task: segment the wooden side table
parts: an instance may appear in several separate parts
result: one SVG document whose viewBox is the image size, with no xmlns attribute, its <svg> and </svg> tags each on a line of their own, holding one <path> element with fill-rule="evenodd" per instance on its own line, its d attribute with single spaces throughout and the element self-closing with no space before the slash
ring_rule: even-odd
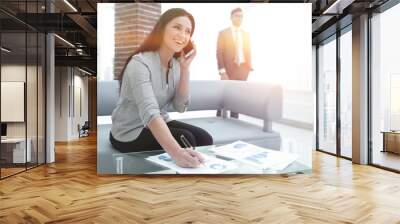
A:
<svg viewBox="0 0 400 224">
<path fill-rule="evenodd" d="M 398 154 L 400 154 L 400 131 L 384 131 L 380 132 L 383 133 L 383 151 L 381 152 L 390 152 Z"/>
</svg>

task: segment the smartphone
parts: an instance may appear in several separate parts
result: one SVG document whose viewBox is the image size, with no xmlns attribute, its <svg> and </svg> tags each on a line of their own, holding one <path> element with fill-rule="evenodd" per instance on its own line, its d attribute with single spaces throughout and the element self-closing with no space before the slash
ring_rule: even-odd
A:
<svg viewBox="0 0 400 224">
<path fill-rule="evenodd" d="M 185 46 L 183 50 L 185 57 L 186 58 L 190 56 L 190 55 L 194 53 L 194 48 L 192 42 L 193 41 L 189 41 L 189 43 Z M 180 52 L 176 52 L 174 56 L 178 57 L 180 56 Z"/>
</svg>

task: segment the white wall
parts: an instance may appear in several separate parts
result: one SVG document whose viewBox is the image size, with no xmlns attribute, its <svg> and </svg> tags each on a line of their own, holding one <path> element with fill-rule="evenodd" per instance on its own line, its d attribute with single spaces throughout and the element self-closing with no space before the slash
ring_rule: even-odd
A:
<svg viewBox="0 0 400 224">
<path fill-rule="evenodd" d="M 24 66 L 20 65 L 2 65 L 1 68 L 1 81 L 4 82 L 22 82 L 26 83 L 25 77 L 26 73 L 26 69 L 28 69 L 28 75 L 30 71 L 32 71 L 33 67 L 29 66 L 26 68 L 24 64 Z M 25 126 L 24 122 L 7 122 L 8 126 L 8 136 L 11 137 L 24 137 L 25 135 Z M 1 108 L 4 114 L 4 110 L 9 110 L 9 108 Z M 2 96 L 2 98 L 4 97 L 6 96 Z M 24 110 L 24 108 L 21 109 Z"/>
<path fill-rule="evenodd" d="M 36 67 L 30 66 L 25 67 L 25 65 L 2 65 L 1 68 L 1 81 L 12 81 L 25 82 L 26 84 L 25 76 L 27 71 L 29 75 L 30 74 L 35 73 L 36 75 Z M 7 136 L 10 137 L 25 137 L 25 130 L 26 122 L 7 122 Z M 29 90 L 27 94 L 28 100 L 27 98 L 28 102 L 32 101 L 31 97 L 36 97 L 36 91 L 33 93 L 29 93 Z M 31 116 L 33 115 L 28 113 L 28 121 L 32 121 L 33 119 Z M 9 108 L 1 108 L 1 110 L 6 110 Z M 32 125 L 29 125 L 28 128 L 32 128 Z M 36 118 L 36 113 L 35 115 L 35 120 Z"/>
<path fill-rule="evenodd" d="M 81 72 L 77 74 L 77 70 L 75 70 L 74 81 L 75 97 L 74 95 L 75 103 L 75 113 L 71 114 L 73 115 L 72 124 L 72 130 L 71 135 L 72 133 L 73 138 L 77 138 L 79 134 L 77 128 L 78 124 L 83 125 L 85 121 L 88 121 L 88 79 L 89 78 L 80 76 Z M 79 112 L 79 108 L 77 108 L 78 103 L 79 104 L 78 100 L 82 101 L 80 102 L 81 107 L 81 113 Z M 78 98 L 79 94 L 77 90 L 80 90 L 80 99 Z"/>
<path fill-rule="evenodd" d="M 7 137 L 12 138 L 24 138 L 26 134 L 28 139 L 30 139 L 32 155 L 33 161 L 36 161 L 36 153 L 38 153 L 39 163 L 44 163 L 44 159 L 45 141 L 44 142 L 45 126 L 44 104 L 45 97 L 44 82 L 43 80 L 44 76 L 41 66 L 27 66 L 19 64 L 3 64 L 1 67 L 1 71 L 2 81 L 19 82 L 24 82 L 26 86 L 26 108 L 23 104 L 20 108 L 4 107 L 1 108 L 2 112 L 11 113 L 15 113 L 17 112 L 12 110 L 19 110 L 23 117 L 26 111 L 26 119 L 21 122 L 7 122 Z M 24 95 L 24 90 L 22 89 L 18 92 Z M 3 94 L 8 94 L 3 92 L 5 89 L 1 89 Z M 2 94 L 2 98 L 8 96 Z M 25 104 L 24 99 L 21 103 Z M 51 162 L 50 158 L 48 161 Z"/>
<path fill-rule="evenodd" d="M 56 79 L 55 110 L 56 127 L 55 140 L 58 141 L 67 141 L 79 138 L 78 128 L 78 124 L 83 125 L 84 122 L 88 120 L 88 78 L 82 76 L 82 74 L 79 70 L 69 67 L 56 67 Z M 79 90 L 80 88 L 82 116 L 79 112 L 78 104 L 79 106 Z"/>
<path fill-rule="evenodd" d="M 55 70 L 55 141 L 67 141 L 68 137 L 67 132 L 67 121 L 66 117 L 68 117 L 68 86 L 69 82 L 68 78 L 68 68 L 64 67 L 56 67 Z"/>
</svg>

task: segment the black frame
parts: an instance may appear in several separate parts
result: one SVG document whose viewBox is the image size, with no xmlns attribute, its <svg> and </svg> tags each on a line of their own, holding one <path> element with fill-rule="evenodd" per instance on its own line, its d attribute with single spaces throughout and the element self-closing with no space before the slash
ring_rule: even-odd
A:
<svg viewBox="0 0 400 224">
<path fill-rule="evenodd" d="M 341 116 L 340 118 L 341 110 L 340 106 L 341 102 L 340 91 L 341 91 L 340 87 L 341 81 L 341 66 L 340 61 L 341 63 L 340 52 L 340 37 L 346 33 L 351 31 L 351 27 L 352 23 L 351 23 L 343 27 L 336 26 L 337 30 L 336 32 L 322 40 L 316 45 L 316 151 L 322 152 L 331 155 L 348 160 L 352 161 L 352 158 L 345 156 L 341 155 Z M 320 44 L 325 42 L 327 43 L 331 41 L 336 41 L 336 153 L 329 152 L 320 148 L 319 145 L 319 101 L 319 86 L 320 82 L 319 77 L 319 55 L 318 51 Z"/>
<path fill-rule="evenodd" d="M 2 180 L 34 168 L 38 167 L 47 163 L 47 106 L 47 40 L 47 33 L 43 32 L 32 27 L 25 23 L 23 23 L 25 28 L 23 32 L 20 32 L 25 34 L 25 67 L 24 102 L 25 137 L 25 169 L 11 174 L 6 176 L 2 176 L 2 167 L 0 167 L 0 180 Z M 28 67 L 27 69 L 28 61 L 28 30 L 33 31 L 36 35 L 36 97 L 37 101 L 36 114 L 36 141 L 37 145 L 36 150 L 36 161 L 33 163 L 29 163 L 30 166 L 28 168 L 27 156 L 28 156 L 26 152 L 27 148 L 27 141 L 28 137 L 27 126 L 27 84 L 28 78 L 27 80 Z M 43 94 L 44 94 L 43 104 L 42 106 L 44 110 L 44 116 L 42 121 L 44 125 L 43 138 L 43 146 L 42 144 L 44 155 L 42 155 L 44 160 L 40 164 L 39 159 L 39 93 L 39 68 L 38 70 L 39 62 L 39 34 L 44 34 L 40 39 L 43 45 L 41 50 L 42 56 L 43 63 L 42 76 L 42 82 L 44 90 Z M 36 12 L 39 13 L 39 3 L 47 3 L 47 1 L 31 0 L 21 1 L 21 3 L 25 3 L 25 12 L 27 12 L 27 3 L 36 3 Z M 6 32 L 0 32 L 0 45 L 2 45 L 1 42 L 2 33 L 8 33 Z M 0 68 L 2 60 L 0 53 L 0 55 Z M 48 8 L 46 5 L 45 12 L 47 12 Z M 0 82 L 1 80 L 1 68 L 0 70 Z M 0 157 L 1 155 L 1 143 L 0 145 Z M 19 33 L 16 30 L 15 33 Z M 4 10 L 1 11 L 5 12 Z"/>
</svg>

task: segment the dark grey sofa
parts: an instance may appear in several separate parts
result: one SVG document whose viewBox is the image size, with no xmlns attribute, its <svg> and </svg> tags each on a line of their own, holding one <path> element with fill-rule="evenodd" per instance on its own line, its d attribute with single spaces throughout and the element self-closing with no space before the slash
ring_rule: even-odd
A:
<svg viewBox="0 0 400 224">
<path fill-rule="evenodd" d="M 261 83 L 225 80 L 215 80 L 199 81 L 190 82 L 190 101 L 188 111 L 215 110 L 219 109 L 228 110 L 232 110 L 241 114 L 260 119 L 263 121 L 263 126 L 258 126 L 240 119 L 233 119 L 226 117 L 212 117 L 181 119 L 181 121 L 198 126 L 206 130 L 212 135 L 215 145 L 220 145 L 230 143 L 237 140 L 241 140 L 264 147 L 275 149 L 279 149 L 281 142 L 280 134 L 272 130 L 272 122 L 279 120 L 282 116 L 282 90 L 280 86 Z M 97 116 L 110 116 L 118 99 L 119 90 L 118 89 L 119 85 L 117 81 L 98 81 L 97 97 L 98 101 Z M 97 135 L 98 151 L 98 165 L 98 172 L 108 172 L 107 166 L 112 166 L 112 154 L 118 152 L 111 145 L 108 140 L 111 124 L 98 125 Z"/>
</svg>

